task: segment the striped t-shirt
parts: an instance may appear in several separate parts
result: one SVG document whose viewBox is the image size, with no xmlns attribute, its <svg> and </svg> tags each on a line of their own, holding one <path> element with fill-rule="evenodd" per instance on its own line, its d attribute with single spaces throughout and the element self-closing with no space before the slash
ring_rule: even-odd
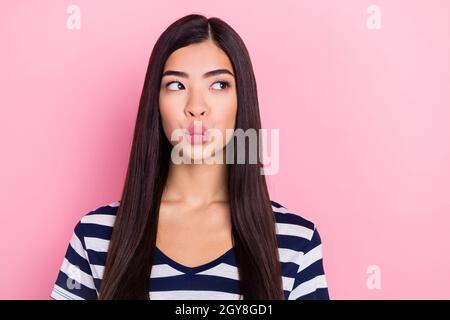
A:
<svg viewBox="0 0 450 320">
<path fill-rule="evenodd" d="M 109 242 L 113 227 L 116 213 L 120 202 L 119 201 L 98 208 L 84 215 L 75 227 L 51 294 L 53 299 L 86 299 L 93 300 L 97 299 L 103 274 Z M 275 217 L 278 248 L 282 270 L 282 281 L 285 300 L 316 299 L 329 299 L 328 288 L 323 265 L 321 239 L 314 223 L 290 211 L 275 201 L 271 201 Z M 150 299 L 178 300 L 183 299 L 209 300 L 218 299 L 225 300 L 242 299 L 239 290 L 239 279 L 234 248 L 229 250 L 219 257 L 208 263 L 194 267 L 185 266 L 173 260 L 156 247 L 154 261 L 151 271 L 151 283 L 149 291 Z"/>
</svg>

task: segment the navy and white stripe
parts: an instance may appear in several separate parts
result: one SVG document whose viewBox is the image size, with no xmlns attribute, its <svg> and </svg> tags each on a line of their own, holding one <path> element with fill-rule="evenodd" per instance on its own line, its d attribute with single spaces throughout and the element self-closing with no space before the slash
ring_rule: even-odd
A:
<svg viewBox="0 0 450 320">
<path fill-rule="evenodd" d="M 94 210 L 82 217 L 75 227 L 51 294 L 53 299 L 97 299 L 102 278 L 109 244 L 116 213 L 120 202 L 118 201 Z M 282 269 L 282 278 L 285 300 L 322 299 L 330 299 L 323 264 L 321 239 L 315 225 L 310 221 L 290 211 L 275 201 L 271 201 L 275 217 L 279 256 Z M 150 292 L 150 299 L 163 299 L 167 300 L 190 299 L 208 300 L 219 299 L 228 300 L 243 299 L 239 292 L 238 272 L 234 250 L 230 249 L 222 255 L 211 262 L 195 267 L 187 267 L 176 262 L 156 248 L 154 262 L 149 280 Z"/>
</svg>

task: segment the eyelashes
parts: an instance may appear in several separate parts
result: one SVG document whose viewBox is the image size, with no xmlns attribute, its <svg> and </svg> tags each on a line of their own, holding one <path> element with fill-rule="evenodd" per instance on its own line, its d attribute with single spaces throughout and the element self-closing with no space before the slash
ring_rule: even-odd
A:
<svg viewBox="0 0 450 320">
<path fill-rule="evenodd" d="M 222 89 L 224 90 L 230 87 L 230 83 L 227 81 L 217 81 L 213 83 L 213 85 L 217 83 L 220 83 L 225 85 L 226 86 Z"/>
<path fill-rule="evenodd" d="M 178 90 L 170 89 L 169 88 L 170 85 L 178 83 L 180 85 L 184 87 L 181 83 L 182 82 L 176 81 L 172 81 L 168 83 L 167 83 L 165 87 L 170 91 L 176 91 Z M 178 89 L 180 89 L 179 86 Z"/>
<path fill-rule="evenodd" d="M 184 85 L 179 81 L 171 81 L 165 85 L 166 89 L 167 89 L 170 91 L 178 91 L 179 88 L 180 90 L 184 89 Z M 227 89 L 231 87 L 231 84 L 227 81 L 217 81 L 213 83 L 213 85 L 218 84 L 222 84 L 224 87 L 220 89 L 214 89 L 217 90 L 222 91 Z M 177 89 L 173 89 L 169 89 L 169 85 L 170 86 L 173 84 L 178 84 L 176 87 Z M 179 87 L 181 86 L 182 88 Z"/>
</svg>

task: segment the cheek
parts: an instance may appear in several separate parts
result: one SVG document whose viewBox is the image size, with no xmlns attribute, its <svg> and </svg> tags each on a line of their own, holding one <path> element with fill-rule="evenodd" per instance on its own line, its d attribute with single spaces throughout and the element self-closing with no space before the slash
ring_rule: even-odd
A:
<svg viewBox="0 0 450 320">
<path fill-rule="evenodd" d="M 235 121 L 237 113 L 237 102 L 234 98 L 233 101 L 227 105 L 227 107 L 223 109 L 221 116 L 221 119 L 223 119 L 224 124 L 226 128 L 229 128 L 234 129 L 235 127 Z"/>
<path fill-rule="evenodd" d="M 234 128 L 234 124 L 237 112 L 237 99 L 235 94 L 211 101 L 211 105 L 214 106 L 213 110 L 214 118 L 216 118 L 223 128 Z"/>
<path fill-rule="evenodd" d="M 164 132 L 169 142 L 173 131 L 177 128 L 177 114 L 174 110 L 173 108 L 169 108 L 168 106 L 163 103 L 164 104 L 160 104 L 160 111 L 162 124 Z"/>
<path fill-rule="evenodd" d="M 220 129 L 223 138 L 222 145 L 224 145 L 228 142 L 231 137 L 230 132 L 226 132 L 231 129 L 235 129 L 236 123 L 237 107 L 237 103 L 236 99 L 231 99 L 224 103 L 217 107 L 217 112 L 214 117 L 216 119 L 215 123 L 218 129 Z"/>
</svg>

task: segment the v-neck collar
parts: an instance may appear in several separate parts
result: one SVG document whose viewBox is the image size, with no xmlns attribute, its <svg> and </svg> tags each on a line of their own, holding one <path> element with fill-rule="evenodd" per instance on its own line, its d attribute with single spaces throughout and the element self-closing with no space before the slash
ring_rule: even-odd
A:
<svg viewBox="0 0 450 320">
<path fill-rule="evenodd" d="M 156 246 L 155 251 L 156 253 L 163 262 L 180 271 L 187 274 L 194 274 L 214 267 L 218 265 L 224 261 L 231 256 L 234 252 L 234 246 L 220 256 L 209 262 L 198 266 L 193 267 L 189 267 L 179 263 L 175 261 L 163 252 Z"/>
</svg>

